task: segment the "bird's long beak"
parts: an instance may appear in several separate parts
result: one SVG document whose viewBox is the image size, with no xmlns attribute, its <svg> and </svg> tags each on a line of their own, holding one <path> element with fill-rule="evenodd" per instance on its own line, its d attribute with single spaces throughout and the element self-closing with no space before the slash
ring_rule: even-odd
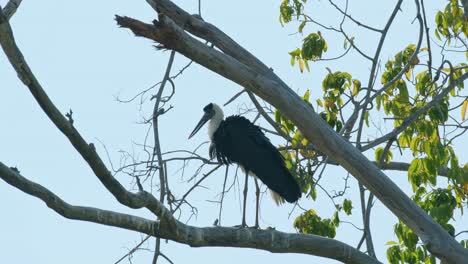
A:
<svg viewBox="0 0 468 264">
<path fill-rule="evenodd" d="M 197 133 L 206 122 L 208 122 L 211 118 L 213 116 L 208 113 L 205 113 L 199 122 L 191 133 L 188 138 L 189 139 Z"/>
</svg>

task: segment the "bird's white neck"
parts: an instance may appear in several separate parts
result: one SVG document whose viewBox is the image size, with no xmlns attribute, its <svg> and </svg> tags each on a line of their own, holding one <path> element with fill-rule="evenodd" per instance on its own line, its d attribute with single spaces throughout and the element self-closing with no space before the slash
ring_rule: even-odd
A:
<svg viewBox="0 0 468 264">
<path fill-rule="evenodd" d="M 214 134 L 220 125 L 220 124 L 223 120 L 224 116 L 222 109 L 218 106 L 219 105 L 213 104 L 213 108 L 215 113 L 213 117 L 210 120 L 208 126 L 208 134 L 211 141 L 213 140 L 213 138 Z"/>
</svg>

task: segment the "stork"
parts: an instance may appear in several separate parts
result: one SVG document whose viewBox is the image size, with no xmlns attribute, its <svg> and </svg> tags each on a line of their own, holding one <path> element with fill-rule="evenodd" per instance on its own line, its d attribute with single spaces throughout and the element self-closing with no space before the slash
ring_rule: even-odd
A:
<svg viewBox="0 0 468 264">
<path fill-rule="evenodd" d="M 209 121 L 208 126 L 208 133 L 211 143 L 209 149 L 209 155 L 212 160 L 215 156 L 219 162 L 226 165 L 237 163 L 246 174 L 244 190 L 243 211 L 242 222 L 241 227 L 247 227 L 245 218 L 247 191 L 248 175 L 253 176 L 255 180 L 256 188 L 256 211 L 255 228 L 259 227 L 258 222 L 259 200 L 259 187 L 256 178 L 259 178 L 270 190 L 273 199 L 277 205 L 283 204 L 285 200 L 290 203 L 295 203 L 301 196 L 301 191 L 298 184 L 287 168 L 283 157 L 277 149 L 257 126 L 244 117 L 236 115 L 227 117 L 224 121 L 224 115 L 222 110 L 217 104 L 211 103 L 204 107 L 204 115 L 189 136 L 189 139 L 197 133 L 205 123 Z"/>
</svg>

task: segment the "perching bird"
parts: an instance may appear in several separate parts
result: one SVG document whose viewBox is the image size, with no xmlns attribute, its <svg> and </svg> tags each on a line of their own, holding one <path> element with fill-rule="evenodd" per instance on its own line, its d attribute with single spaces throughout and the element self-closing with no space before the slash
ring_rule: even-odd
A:
<svg viewBox="0 0 468 264">
<path fill-rule="evenodd" d="M 241 116 L 232 116 L 228 117 L 224 120 L 224 115 L 222 109 L 213 102 L 204 107 L 204 115 L 190 135 L 189 139 L 198 132 L 205 123 L 209 121 L 208 128 L 208 132 L 211 142 L 209 150 L 210 158 L 216 157 L 220 163 L 228 165 L 232 163 L 237 163 L 246 173 L 246 177 L 244 189 L 244 208 L 243 213 L 242 226 L 246 227 L 245 216 L 245 211 L 247 188 L 247 175 L 257 177 L 270 189 L 273 199 L 278 205 L 284 203 L 285 200 L 290 203 L 296 202 L 301 196 L 301 191 L 298 184 L 286 167 L 284 159 L 277 149 L 259 128 L 247 119 Z M 258 228 L 258 211 L 259 189 L 257 181 L 255 180 L 257 191 L 257 201 L 256 222 L 255 227 Z"/>
</svg>

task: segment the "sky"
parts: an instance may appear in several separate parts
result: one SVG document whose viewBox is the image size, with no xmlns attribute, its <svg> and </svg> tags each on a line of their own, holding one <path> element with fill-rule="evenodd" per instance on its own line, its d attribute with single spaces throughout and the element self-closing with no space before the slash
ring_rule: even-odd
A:
<svg viewBox="0 0 468 264">
<path fill-rule="evenodd" d="M 148 127 L 140 123 L 150 114 L 151 102 L 141 106 L 138 102 L 122 103 L 115 100 L 128 98 L 162 80 L 169 53 L 155 50 L 151 41 L 135 37 L 127 30 L 116 27 L 114 14 L 125 15 L 147 22 L 155 18 L 155 13 L 145 1 L 46 1 L 24 1 L 11 21 L 16 41 L 36 76 L 57 107 L 65 114 L 71 108 L 74 114 L 75 126 L 86 140 L 95 144 L 98 152 L 108 165 L 119 165 L 121 150 L 144 156 L 136 144 L 144 142 Z M 47 118 L 28 91 L 18 79 L 4 54 L 0 52 L 0 161 L 9 166 L 17 166 L 23 176 L 48 188 L 70 204 L 96 207 L 151 218 L 155 217 L 144 210 L 132 210 L 121 205 L 105 189 L 66 139 Z M 113 263 L 139 242 L 143 235 L 131 231 L 66 219 L 52 211 L 42 202 L 0 181 L 0 253 L 3 263 Z M 278 19 L 280 1 L 224 1 L 204 0 L 201 7 L 203 19 L 216 25 L 267 64 L 295 90 L 301 94 L 309 88 L 314 99 L 321 95 L 320 82 L 328 67 L 333 70 L 348 71 L 356 78 L 366 80 L 371 66 L 353 51 L 341 62 L 311 64 L 311 73 L 299 73 L 298 69 L 290 66 L 288 52 L 298 47 L 303 36 L 297 35 L 294 26 L 281 26 Z M 203 107 L 210 102 L 224 103 L 242 88 L 237 85 L 194 63 L 176 81 L 176 92 L 171 104 L 174 108 L 160 119 L 161 146 L 163 150 L 193 149 L 207 139 L 205 129 L 189 141 L 187 137 L 201 116 Z M 277 263 L 306 261 L 310 263 L 338 263 L 327 259 L 296 254 L 277 254 L 251 249 L 217 248 L 194 248 L 172 242 L 163 243 L 163 253 L 177 263 L 217 263 L 262 262 Z M 189 198 L 198 209 L 198 216 L 189 220 L 189 224 L 197 226 L 210 226 L 218 216 L 218 205 L 206 200 L 216 200 L 224 179 L 224 168 L 207 179 L 204 188 L 197 189 Z M 387 59 L 414 39 L 417 26 L 408 24 L 413 18 L 411 1 L 405 1 L 399 18 L 403 19 L 392 27 L 381 58 Z M 372 223 L 374 244 L 379 259 L 385 262 L 386 241 L 395 240 L 392 229 L 397 218 L 377 201 L 373 213 Z M 262 200 L 260 226 L 273 226 L 282 231 L 293 232 L 292 222 L 300 212 L 289 205 L 278 207 L 266 195 Z M 381 28 L 392 9 L 393 1 L 382 1 L 370 7 L 350 1 L 350 10 L 357 18 Z M 222 223 L 227 226 L 239 224 L 241 219 L 240 192 L 236 189 L 227 195 Z M 187 180 L 194 175 L 196 166 L 189 166 L 182 176 L 179 163 L 169 169 L 169 180 L 175 192 L 181 195 L 191 186 Z M 299 204 L 305 208 L 312 208 L 324 217 L 331 217 L 335 209 L 320 190 L 317 201 L 302 199 Z M 331 190 L 342 190 L 346 171 L 330 166 L 325 173 L 324 187 Z M 353 216 L 341 218 L 361 226 L 356 179 L 351 177 L 349 181 L 350 189 L 345 197 L 354 200 Z M 336 239 L 355 246 L 362 234 L 349 224 L 341 224 Z M 350 26 L 350 30 L 356 35 L 356 40 L 367 52 L 372 52 L 378 36 Z M 326 24 L 334 24 L 340 17 L 324 11 L 325 1 L 313 1 L 310 12 Z M 325 56 L 334 57 L 343 45 L 343 39 L 330 35 L 328 40 L 330 52 Z M 243 97 L 224 108 L 226 115 L 239 113 L 249 98 Z M 389 176 L 407 192 L 411 190 L 405 173 L 391 172 Z M 132 263 L 149 263 L 153 257 L 150 251 L 142 250 L 133 255 Z M 249 194 L 247 221 L 253 225 L 254 215 L 253 184 Z M 198 1 L 174 1 L 191 13 L 197 13 Z M 173 74 L 188 63 L 188 59 L 176 54 Z M 129 189 L 133 188 L 131 180 L 123 174 L 117 177 Z M 388 130 L 392 126 L 382 121 L 380 117 L 373 117 L 373 121 Z M 435 12 L 438 6 L 428 6 L 428 18 Z M 378 132 L 370 130 L 364 137 L 374 138 Z M 306 26 L 305 33 L 318 28 Z M 205 146 L 200 153 L 208 157 Z M 154 240 L 145 247 L 152 250 Z M 189 213 L 184 213 L 183 219 L 188 220 Z M 0 0 L 0 5 L 5 6 L 6 0 Z"/>
</svg>

